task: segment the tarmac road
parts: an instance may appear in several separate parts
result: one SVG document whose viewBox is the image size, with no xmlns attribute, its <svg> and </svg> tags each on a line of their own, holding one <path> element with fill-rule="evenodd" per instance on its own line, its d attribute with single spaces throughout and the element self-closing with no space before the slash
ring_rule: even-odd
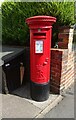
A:
<svg viewBox="0 0 76 120">
<path fill-rule="evenodd" d="M 50 111 L 46 114 L 45 113 L 44 118 L 74 118 L 74 84 L 72 84 L 68 90 L 67 90 L 63 100 L 55 107 Z"/>
</svg>

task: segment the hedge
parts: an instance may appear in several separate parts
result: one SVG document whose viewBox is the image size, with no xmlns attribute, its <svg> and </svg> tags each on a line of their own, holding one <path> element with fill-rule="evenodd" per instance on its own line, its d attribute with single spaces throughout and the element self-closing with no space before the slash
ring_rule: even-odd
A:
<svg viewBox="0 0 76 120">
<path fill-rule="evenodd" d="M 16 45 L 20 45 L 29 46 L 29 39 L 30 41 L 29 35 L 29 31 L 28 27 L 25 22 L 26 18 L 33 16 L 40 15 L 48 15 L 53 16 L 57 18 L 57 20 L 56 24 L 53 25 L 53 39 L 54 43 L 53 41 L 54 45 L 58 38 L 57 37 L 57 35 L 58 31 L 57 26 L 65 25 L 69 25 L 74 24 L 74 2 L 4 2 L 2 5 L 1 10 L 2 8 L 2 42 L 3 44 Z"/>
</svg>

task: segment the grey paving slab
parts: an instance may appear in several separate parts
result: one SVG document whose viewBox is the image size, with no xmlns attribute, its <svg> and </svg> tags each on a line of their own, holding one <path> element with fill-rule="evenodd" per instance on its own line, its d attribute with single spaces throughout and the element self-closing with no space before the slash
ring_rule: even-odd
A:
<svg viewBox="0 0 76 120">
<path fill-rule="evenodd" d="M 2 94 L 0 94 L 0 120 L 1 120 L 2 116 Z"/>
<path fill-rule="evenodd" d="M 50 94 L 48 100 L 41 102 L 37 102 L 33 100 L 29 99 L 25 99 L 34 105 L 42 110 L 46 108 L 48 105 L 49 107 L 49 103 L 50 105 L 58 96 L 59 95 L 54 95 Z"/>
<path fill-rule="evenodd" d="M 41 102 L 35 101 L 31 99 L 30 92 L 30 84 L 28 82 L 28 84 L 14 91 L 13 94 L 15 94 L 25 98 L 25 100 L 29 102 L 42 110 L 46 107 L 58 97 L 58 95 L 53 94 L 49 94 L 49 96 L 48 100 Z"/>
<path fill-rule="evenodd" d="M 9 95 L 2 95 L 2 118 L 34 118 L 41 110 L 35 106 L 25 100 L 25 98 L 22 98 L 18 96 L 7 94 Z"/>
</svg>

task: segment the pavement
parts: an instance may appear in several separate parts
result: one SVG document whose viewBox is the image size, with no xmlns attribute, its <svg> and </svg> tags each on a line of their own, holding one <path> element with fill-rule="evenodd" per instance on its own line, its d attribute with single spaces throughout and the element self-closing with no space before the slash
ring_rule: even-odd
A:
<svg viewBox="0 0 76 120">
<path fill-rule="evenodd" d="M 57 118 L 60 113 L 61 113 L 62 116 L 62 112 L 64 117 L 65 115 L 65 111 L 70 111 L 70 115 L 71 113 L 71 111 L 74 115 L 74 110 L 72 111 L 69 109 L 69 103 L 67 107 L 66 104 L 70 102 L 68 100 L 71 100 L 71 96 L 69 97 L 68 95 L 73 95 L 74 86 L 72 85 L 67 89 L 66 93 L 62 95 L 58 95 L 50 93 L 49 98 L 49 99 L 43 102 L 37 102 L 31 99 L 30 94 L 30 87 L 28 83 L 27 85 L 17 89 L 18 90 L 13 91 L 13 93 L 11 94 L 0 94 L 0 109 L 1 107 L 0 112 L 0 119 L 1 117 L 4 118 L 33 118 L 31 119 L 40 118 Z M 65 109 L 63 113 L 61 108 Z M 56 106 L 60 106 L 60 108 L 56 108 Z M 62 102 L 63 100 L 63 106 L 61 106 Z M 71 107 L 72 105 L 70 101 Z M 66 100 L 65 98 L 67 98 L 67 101 Z M 74 101 L 71 102 L 74 103 Z M 69 115 L 67 112 L 66 113 Z M 55 109 L 57 110 L 54 110 Z M 60 112 L 57 112 L 58 111 Z"/>
<path fill-rule="evenodd" d="M 31 99 L 30 94 L 29 84 L 27 84 L 27 85 L 17 89 L 18 90 L 13 91 L 13 93 L 11 94 L 0 94 L 0 97 L 2 101 L 0 101 L 1 104 L 0 104 L 0 108 L 2 108 L 2 112 L 0 109 L 0 117 L 5 118 L 30 118 L 34 119 L 36 118 L 40 118 L 41 115 L 45 114 L 57 105 L 63 98 L 63 96 L 50 93 L 49 98 L 49 99 L 43 102 L 37 102 Z"/>
</svg>

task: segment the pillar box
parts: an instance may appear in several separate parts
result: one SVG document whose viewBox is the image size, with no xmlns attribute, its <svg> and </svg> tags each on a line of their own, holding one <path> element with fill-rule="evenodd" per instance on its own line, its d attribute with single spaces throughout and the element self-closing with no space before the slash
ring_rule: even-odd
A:
<svg viewBox="0 0 76 120">
<path fill-rule="evenodd" d="M 55 17 L 47 16 L 33 16 L 35 17 L 31 17 L 26 19 L 26 23 L 27 23 L 30 29 L 30 71 L 31 77 L 30 75 L 31 81 L 31 96 L 33 100 L 40 101 L 44 101 L 48 99 L 49 95 L 49 91 L 50 91 L 49 87 L 50 79 L 50 51 L 51 43 L 52 29 L 52 25 L 55 21 L 56 23 L 56 19 Z"/>
</svg>

